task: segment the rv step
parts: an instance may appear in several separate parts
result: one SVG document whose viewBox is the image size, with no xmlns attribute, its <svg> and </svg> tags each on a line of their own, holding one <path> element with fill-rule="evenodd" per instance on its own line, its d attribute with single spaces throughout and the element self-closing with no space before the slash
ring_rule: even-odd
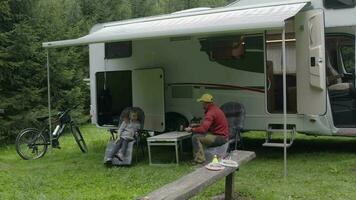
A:
<svg viewBox="0 0 356 200">
<path fill-rule="evenodd" d="M 284 133 L 284 129 L 267 129 L 268 132 L 280 133 Z M 291 133 L 295 131 L 294 129 L 286 129 L 287 134 L 288 133 Z"/>
<path fill-rule="evenodd" d="M 262 144 L 262 146 L 267 147 L 282 147 L 280 148 L 284 147 L 284 143 L 276 143 L 266 142 Z M 287 148 L 291 146 L 292 144 L 291 143 L 287 143 L 286 146 Z"/>
<path fill-rule="evenodd" d="M 284 129 L 276 129 L 269 127 L 266 132 L 266 134 L 265 143 L 261 146 L 268 147 L 284 147 L 284 143 L 282 142 L 273 142 L 272 137 L 273 134 L 277 134 L 280 135 L 284 133 Z M 290 147 L 293 143 L 295 138 L 296 131 L 294 127 L 293 129 L 286 129 L 287 137 L 286 147 Z"/>
</svg>

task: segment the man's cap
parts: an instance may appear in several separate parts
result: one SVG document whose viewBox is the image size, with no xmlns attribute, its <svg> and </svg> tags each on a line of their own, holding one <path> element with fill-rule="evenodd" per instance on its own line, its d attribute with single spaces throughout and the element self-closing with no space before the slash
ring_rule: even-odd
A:
<svg viewBox="0 0 356 200">
<path fill-rule="evenodd" d="M 213 96 L 211 94 L 205 93 L 207 94 L 203 94 L 198 100 L 197 98 L 197 102 L 201 102 L 212 103 L 213 101 Z"/>
</svg>

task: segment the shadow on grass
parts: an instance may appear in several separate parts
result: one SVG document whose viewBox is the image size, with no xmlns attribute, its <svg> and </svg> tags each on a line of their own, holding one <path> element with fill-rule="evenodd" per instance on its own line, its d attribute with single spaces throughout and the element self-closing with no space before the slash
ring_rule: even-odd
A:
<svg viewBox="0 0 356 200">
<path fill-rule="evenodd" d="M 320 153 L 325 154 L 356 154 L 356 141 L 354 138 L 336 137 L 328 137 L 322 136 L 318 137 L 302 135 L 297 133 L 297 137 L 291 147 L 287 151 L 289 157 L 294 156 L 305 156 L 309 154 L 316 154 Z M 263 147 L 262 145 L 265 141 L 263 132 L 256 132 L 251 135 L 247 133 L 244 136 L 244 150 L 255 151 L 258 159 L 279 159 L 283 158 L 283 148 Z M 102 164 L 106 147 L 109 137 L 105 139 L 92 138 L 87 142 L 88 146 L 88 154 L 83 156 L 91 160 L 96 160 L 97 164 Z M 175 157 L 175 152 L 173 147 L 155 147 L 151 149 L 153 162 L 158 163 L 174 164 L 176 162 Z M 139 165 L 148 165 L 148 151 L 147 146 L 145 143 L 143 155 L 140 148 L 137 152 L 135 147 L 132 161 L 132 166 Z M 188 163 L 192 158 L 192 150 L 188 139 L 183 147 L 185 153 L 179 155 L 181 163 Z M 66 156 L 64 157 L 71 159 L 76 160 L 76 157 L 82 157 L 79 147 L 75 146 L 73 148 L 65 152 Z M 56 156 L 54 155 L 45 155 L 48 156 Z M 136 154 L 137 156 L 137 163 L 136 160 Z M 280 140 L 278 141 L 282 142 L 284 141 Z"/>
<path fill-rule="evenodd" d="M 294 155 L 296 156 L 304 154 L 313 153 L 323 153 L 342 154 L 349 153 L 353 154 L 356 153 L 356 138 L 334 137 L 329 137 L 321 136 L 317 137 L 313 136 L 307 136 L 298 134 L 291 147 L 287 149 L 288 155 Z M 276 157 L 280 158 L 280 154 L 283 153 L 283 148 L 275 147 L 263 147 L 262 145 L 265 141 L 261 133 L 261 136 L 255 137 L 244 137 L 244 149 L 246 150 L 255 151 L 258 156 L 261 157 L 272 158 Z M 283 142 L 282 138 L 276 141 L 284 143 Z"/>
</svg>

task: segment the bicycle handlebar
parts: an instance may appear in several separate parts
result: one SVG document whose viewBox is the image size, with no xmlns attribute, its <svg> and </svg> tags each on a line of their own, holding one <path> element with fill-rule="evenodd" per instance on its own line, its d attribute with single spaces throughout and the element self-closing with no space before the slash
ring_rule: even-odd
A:
<svg viewBox="0 0 356 200">
<path fill-rule="evenodd" d="M 58 117 L 60 119 L 67 115 L 70 111 L 75 109 L 81 104 L 76 104 L 74 107 L 66 109 L 66 110 L 57 114 L 51 115 L 51 117 Z M 50 117 L 46 116 L 44 117 L 38 117 L 37 120 L 39 121 L 43 121 L 49 118 Z"/>
</svg>

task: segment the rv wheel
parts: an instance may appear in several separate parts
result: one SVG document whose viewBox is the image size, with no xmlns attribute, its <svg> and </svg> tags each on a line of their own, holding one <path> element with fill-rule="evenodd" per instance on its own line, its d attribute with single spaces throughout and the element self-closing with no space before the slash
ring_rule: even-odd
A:
<svg viewBox="0 0 356 200">
<path fill-rule="evenodd" d="M 180 128 L 181 126 L 186 127 L 190 124 L 189 123 L 187 119 L 182 115 L 178 113 L 170 112 L 165 114 L 165 132 L 176 131 L 180 130 Z"/>
</svg>

